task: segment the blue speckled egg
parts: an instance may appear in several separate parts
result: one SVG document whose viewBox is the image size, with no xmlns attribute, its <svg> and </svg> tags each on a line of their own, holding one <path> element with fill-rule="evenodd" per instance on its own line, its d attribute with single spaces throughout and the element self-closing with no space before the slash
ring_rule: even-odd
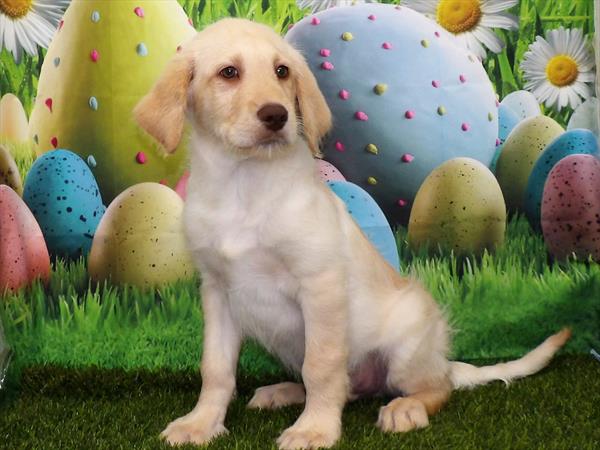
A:
<svg viewBox="0 0 600 450">
<path fill-rule="evenodd" d="M 345 203 L 349 213 L 365 234 L 370 241 L 377 249 L 384 258 L 397 270 L 399 270 L 399 259 L 396 241 L 393 233 L 385 216 L 377 204 L 367 192 L 358 186 L 350 182 L 342 181 L 329 181 L 327 183 L 334 193 Z"/>
<path fill-rule="evenodd" d="M 105 210 L 96 180 L 85 161 L 75 154 L 67 150 L 60 149 L 43 154 L 35 161 L 25 180 L 23 198 L 33 213 L 41 228 L 51 255 L 75 259 L 81 255 L 85 256 L 90 250 L 95 231 Z"/>
<path fill-rule="evenodd" d="M 498 138 L 496 150 L 490 169 L 493 173 L 495 172 L 496 164 L 502 150 L 504 143 L 512 130 L 522 119 L 510 108 L 504 104 L 500 104 L 498 111 Z"/>
<path fill-rule="evenodd" d="M 492 85 L 481 63 L 472 53 L 457 45 L 455 38 L 435 22 L 408 8 L 375 3 L 333 8 L 308 16 L 294 26 L 287 34 L 286 39 L 302 52 L 315 76 L 333 114 L 333 128 L 322 144 L 325 157 L 337 167 L 348 180 L 362 187 L 375 199 L 391 222 L 407 223 L 415 195 L 422 182 L 433 169 L 451 158 L 462 156 L 474 158 L 489 167 L 495 153 L 498 124 L 496 100 Z"/>
<path fill-rule="evenodd" d="M 538 116 L 542 114 L 538 101 L 531 92 L 524 90 L 518 90 L 509 94 L 502 100 L 501 104 L 511 109 L 516 114 L 520 121 L 530 117 Z"/>
<path fill-rule="evenodd" d="M 537 230 L 541 230 L 541 207 L 544 188 L 548 175 L 554 166 L 562 159 L 573 154 L 592 154 L 600 157 L 598 146 L 598 142 L 592 131 L 581 129 L 573 129 L 565 132 L 551 142 L 539 157 L 536 162 L 529 177 L 525 193 L 524 206 L 525 213 L 532 227 Z"/>
</svg>

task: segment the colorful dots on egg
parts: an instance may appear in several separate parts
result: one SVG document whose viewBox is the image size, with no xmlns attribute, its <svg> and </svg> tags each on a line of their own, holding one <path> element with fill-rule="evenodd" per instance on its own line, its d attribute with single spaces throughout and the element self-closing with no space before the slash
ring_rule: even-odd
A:
<svg viewBox="0 0 600 450">
<path fill-rule="evenodd" d="M 96 160 L 93 155 L 89 155 L 87 158 L 87 163 L 89 167 L 94 168 L 98 165 L 97 164 Z"/>
<path fill-rule="evenodd" d="M 389 50 L 392 49 L 392 44 L 389 42 L 383 42 L 383 44 L 381 45 L 383 49 Z"/>
<path fill-rule="evenodd" d="M 340 141 L 336 141 L 335 144 L 335 149 L 340 152 L 344 152 L 345 151 L 345 147 L 343 143 Z"/>
<path fill-rule="evenodd" d="M 379 151 L 378 147 L 375 144 L 369 143 L 365 148 L 366 151 L 374 155 L 378 155 Z"/>
<path fill-rule="evenodd" d="M 58 146 L 58 138 L 56 137 L 52 137 L 50 141 L 53 148 L 57 148 Z"/>
<path fill-rule="evenodd" d="M 384 83 L 379 83 L 375 85 L 373 89 L 376 94 L 378 95 L 382 95 L 387 91 L 388 87 L 388 85 Z"/>
<path fill-rule="evenodd" d="M 330 71 L 334 69 L 334 65 L 330 62 L 328 61 L 326 61 L 321 64 L 321 67 L 323 70 Z"/>
<path fill-rule="evenodd" d="M 53 101 L 52 98 L 47 98 L 44 103 L 46 105 L 50 112 L 52 112 Z"/>
<path fill-rule="evenodd" d="M 138 164 L 145 164 L 147 161 L 147 157 L 145 153 L 140 151 L 136 154 L 135 159 Z"/>
<path fill-rule="evenodd" d="M 439 88 L 441 84 L 439 80 L 432 80 L 431 85 L 435 88 Z"/>
<path fill-rule="evenodd" d="M 401 158 L 402 162 L 407 163 L 411 163 L 414 159 L 414 155 L 410 154 L 411 153 L 407 153 L 401 156 L 403 157 Z"/>
<path fill-rule="evenodd" d="M 330 50 L 326 48 L 321 48 L 319 52 L 320 56 L 326 57 L 330 56 L 331 52 Z"/>
<path fill-rule="evenodd" d="M 376 16 L 372 14 L 368 16 L 368 19 L 372 21 L 375 21 L 376 20 Z"/>
<path fill-rule="evenodd" d="M 319 18 L 315 17 L 314 16 L 311 20 L 311 24 L 314 25 L 319 25 L 321 22 Z"/>
<path fill-rule="evenodd" d="M 377 185 L 378 182 L 376 178 L 372 176 L 369 176 L 367 179 L 368 184 L 373 185 Z"/>
<path fill-rule="evenodd" d="M 91 15 L 91 20 L 92 22 L 97 23 L 100 21 L 100 17 L 101 17 L 99 12 L 97 11 L 93 11 Z"/>
<path fill-rule="evenodd" d="M 135 15 L 139 17 L 140 18 L 144 18 L 144 11 L 142 7 L 137 6 L 133 11 Z"/>
<path fill-rule="evenodd" d="M 93 62 L 97 62 L 100 56 L 98 50 L 94 49 L 90 52 L 90 58 Z"/>
<path fill-rule="evenodd" d="M 88 103 L 89 106 L 93 111 L 97 111 L 99 106 L 99 105 L 98 101 L 96 97 L 93 96 L 89 98 Z"/>
<path fill-rule="evenodd" d="M 426 39 L 422 39 L 420 42 L 421 46 L 425 48 L 428 48 L 429 46 L 429 41 Z"/>
<path fill-rule="evenodd" d="M 368 121 L 368 116 L 365 112 L 361 111 L 357 111 L 355 114 L 355 118 L 358 120 L 363 121 Z"/>
<path fill-rule="evenodd" d="M 144 44 L 146 43 L 140 42 L 136 47 L 136 51 L 138 55 L 144 57 L 148 55 L 148 50 L 146 45 Z"/>
<path fill-rule="evenodd" d="M 415 116 L 415 112 L 412 110 L 407 110 L 406 112 L 405 110 L 404 117 L 407 119 L 413 119 Z"/>
<path fill-rule="evenodd" d="M 347 90 L 343 89 L 339 91 L 339 97 L 343 100 L 347 100 L 350 98 L 350 94 Z"/>
<path fill-rule="evenodd" d="M 465 132 L 470 130 L 470 125 L 468 123 L 464 122 L 461 125 L 461 130 Z"/>
<path fill-rule="evenodd" d="M 54 66 L 57 67 L 60 65 L 61 59 L 60 57 L 55 57 L 53 60 Z"/>
<path fill-rule="evenodd" d="M 342 40 L 346 41 L 350 41 L 354 39 L 354 37 L 352 33 L 350 32 L 343 32 L 341 36 Z"/>
</svg>

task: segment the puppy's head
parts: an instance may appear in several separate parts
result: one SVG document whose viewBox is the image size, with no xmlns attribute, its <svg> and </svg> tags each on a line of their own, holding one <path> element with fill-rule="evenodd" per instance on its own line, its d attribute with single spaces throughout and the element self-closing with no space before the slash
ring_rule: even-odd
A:
<svg viewBox="0 0 600 450">
<path fill-rule="evenodd" d="M 206 28 L 184 47 L 171 61 L 160 79 L 135 108 L 134 115 L 139 124 L 169 152 L 173 152 L 181 140 L 187 113 L 200 135 L 214 136 L 230 151 L 259 157 L 271 153 L 264 150 L 288 149 L 302 135 L 313 153 L 318 156 L 320 140 L 331 126 L 331 114 L 312 74 L 301 54 L 266 26 L 239 19 L 225 19 Z"/>
</svg>

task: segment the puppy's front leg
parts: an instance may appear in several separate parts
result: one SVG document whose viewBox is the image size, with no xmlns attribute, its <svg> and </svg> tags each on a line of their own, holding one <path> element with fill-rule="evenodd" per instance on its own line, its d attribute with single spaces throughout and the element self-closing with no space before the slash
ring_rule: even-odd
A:
<svg viewBox="0 0 600 450">
<path fill-rule="evenodd" d="M 306 391 L 306 407 L 293 426 L 284 431 L 277 441 L 280 449 L 314 449 L 322 447 L 331 447 L 341 436 L 341 421 L 342 411 L 348 396 L 348 385 L 347 362 L 348 354 L 347 331 L 347 304 L 345 296 L 345 280 L 341 271 L 331 270 L 303 280 L 300 292 L 300 299 L 305 325 L 305 355 L 302 370 L 302 375 Z"/>
<path fill-rule="evenodd" d="M 202 444 L 209 441 L 218 435 L 227 432 L 224 423 L 227 408 L 235 389 L 235 375 L 241 340 L 240 334 L 232 319 L 223 289 L 211 280 L 211 277 L 204 274 L 201 292 L 202 298 L 204 321 L 204 341 L 201 367 L 202 387 L 198 403 L 190 413 L 170 423 L 160 435 L 172 445 L 187 443 Z"/>
</svg>

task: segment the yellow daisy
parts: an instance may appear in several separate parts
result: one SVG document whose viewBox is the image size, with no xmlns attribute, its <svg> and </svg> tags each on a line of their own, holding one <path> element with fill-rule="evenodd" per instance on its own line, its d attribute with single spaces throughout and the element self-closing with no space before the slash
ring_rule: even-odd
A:
<svg viewBox="0 0 600 450">
<path fill-rule="evenodd" d="M 559 29 L 551 30 L 546 33 L 546 39 L 540 36 L 536 36 L 536 41 L 530 45 L 520 66 L 524 73 L 525 84 L 524 88 L 532 92 L 540 103 L 544 102 L 547 107 L 555 106 L 559 110 L 568 105 L 572 108 L 579 106 L 583 99 L 589 98 L 592 94 L 592 88 L 589 84 L 594 82 L 594 57 L 586 42 L 581 29 L 565 29 L 561 26 Z"/>
<path fill-rule="evenodd" d="M 12 53 L 15 62 L 19 63 L 22 57 L 23 51 L 31 55 L 37 54 L 37 46 L 47 48 L 70 0 L 0 0 L 0 50 L 5 48 Z"/>
<path fill-rule="evenodd" d="M 518 20 L 516 16 L 503 12 L 517 4 L 519 0 L 403 0 L 401 4 L 422 13 L 434 20 L 450 33 L 454 34 L 461 45 L 471 51 L 482 60 L 487 56 L 484 46 L 493 52 L 497 53 L 501 52 L 505 45 L 501 38 L 493 32 L 493 28 L 500 28 L 509 30 L 518 28 Z"/>
</svg>

